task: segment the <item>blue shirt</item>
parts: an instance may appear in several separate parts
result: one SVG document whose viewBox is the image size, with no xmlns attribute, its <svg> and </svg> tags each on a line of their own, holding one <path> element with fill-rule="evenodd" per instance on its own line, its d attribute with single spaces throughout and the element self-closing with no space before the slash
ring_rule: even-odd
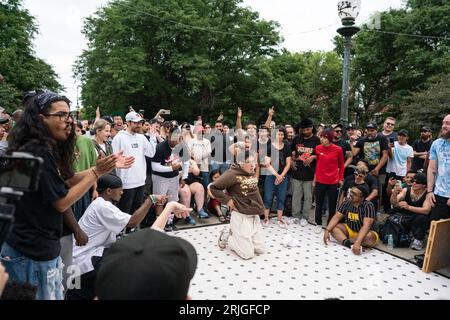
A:
<svg viewBox="0 0 450 320">
<path fill-rule="evenodd" d="M 429 159 L 432 160 L 436 160 L 438 169 L 434 192 L 435 194 L 446 198 L 450 198 L 450 142 L 445 139 L 441 138 L 434 141 L 431 147 Z"/>
</svg>

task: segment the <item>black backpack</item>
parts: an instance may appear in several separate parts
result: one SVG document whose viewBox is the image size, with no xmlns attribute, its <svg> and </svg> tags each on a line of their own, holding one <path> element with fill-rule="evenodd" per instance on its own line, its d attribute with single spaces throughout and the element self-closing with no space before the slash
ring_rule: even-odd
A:
<svg viewBox="0 0 450 320">
<path fill-rule="evenodd" d="M 411 242 L 411 238 L 410 237 L 404 228 L 401 223 L 402 215 L 397 213 L 389 216 L 381 228 L 380 233 L 381 238 L 382 242 L 386 244 L 388 241 L 388 236 L 391 234 L 393 238 L 393 242 L 395 247 L 409 247 Z"/>
</svg>

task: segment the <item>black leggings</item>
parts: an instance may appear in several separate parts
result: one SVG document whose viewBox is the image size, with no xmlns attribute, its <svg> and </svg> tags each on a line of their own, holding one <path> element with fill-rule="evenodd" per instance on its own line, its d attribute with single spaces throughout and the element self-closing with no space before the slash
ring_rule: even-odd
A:
<svg viewBox="0 0 450 320">
<path fill-rule="evenodd" d="M 334 215 L 336 211 L 336 205 L 338 197 L 338 190 L 339 184 L 323 184 L 316 182 L 315 191 L 316 206 L 315 209 L 315 220 L 316 224 L 322 226 L 322 209 L 324 202 L 326 194 L 328 198 L 328 207 L 329 211 L 328 223 Z"/>
<path fill-rule="evenodd" d="M 412 234 L 415 239 L 419 240 L 423 240 L 425 237 L 429 224 L 428 216 L 427 215 L 423 215 L 411 213 L 402 214 L 402 216 L 401 223 L 407 232 L 411 231 Z"/>
</svg>

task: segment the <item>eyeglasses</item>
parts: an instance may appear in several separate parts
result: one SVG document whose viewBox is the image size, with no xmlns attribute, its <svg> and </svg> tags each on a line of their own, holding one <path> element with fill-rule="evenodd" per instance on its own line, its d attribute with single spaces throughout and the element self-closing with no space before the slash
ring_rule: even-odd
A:
<svg viewBox="0 0 450 320">
<path fill-rule="evenodd" d="M 359 173 L 355 172 L 354 175 L 360 177 L 365 177 L 366 175 L 362 173 Z"/>
<path fill-rule="evenodd" d="M 73 120 L 73 117 L 71 113 L 63 112 L 57 112 L 59 113 L 47 114 L 43 114 L 46 116 L 58 116 L 60 121 L 65 121 L 66 123 L 69 119 L 72 120 Z"/>
<path fill-rule="evenodd" d="M 386 123 L 387 126 L 393 126 L 396 124 L 392 123 Z"/>
<path fill-rule="evenodd" d="M 342 130 L 335 130 L 336 133 L 342 133 Z"/>
</svg>

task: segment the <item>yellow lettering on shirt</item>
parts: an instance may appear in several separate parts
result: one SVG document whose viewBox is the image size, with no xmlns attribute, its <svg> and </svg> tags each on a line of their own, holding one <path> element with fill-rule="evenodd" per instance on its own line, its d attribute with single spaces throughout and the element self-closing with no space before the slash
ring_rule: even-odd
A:
<svg viewBox="0 0 450 320">
<path fill-rule="evenodd" d="M 348 219 L 352 221 L 359 221 L 359 217 L 358 213 L 348 212 Z"/>
</svg>

